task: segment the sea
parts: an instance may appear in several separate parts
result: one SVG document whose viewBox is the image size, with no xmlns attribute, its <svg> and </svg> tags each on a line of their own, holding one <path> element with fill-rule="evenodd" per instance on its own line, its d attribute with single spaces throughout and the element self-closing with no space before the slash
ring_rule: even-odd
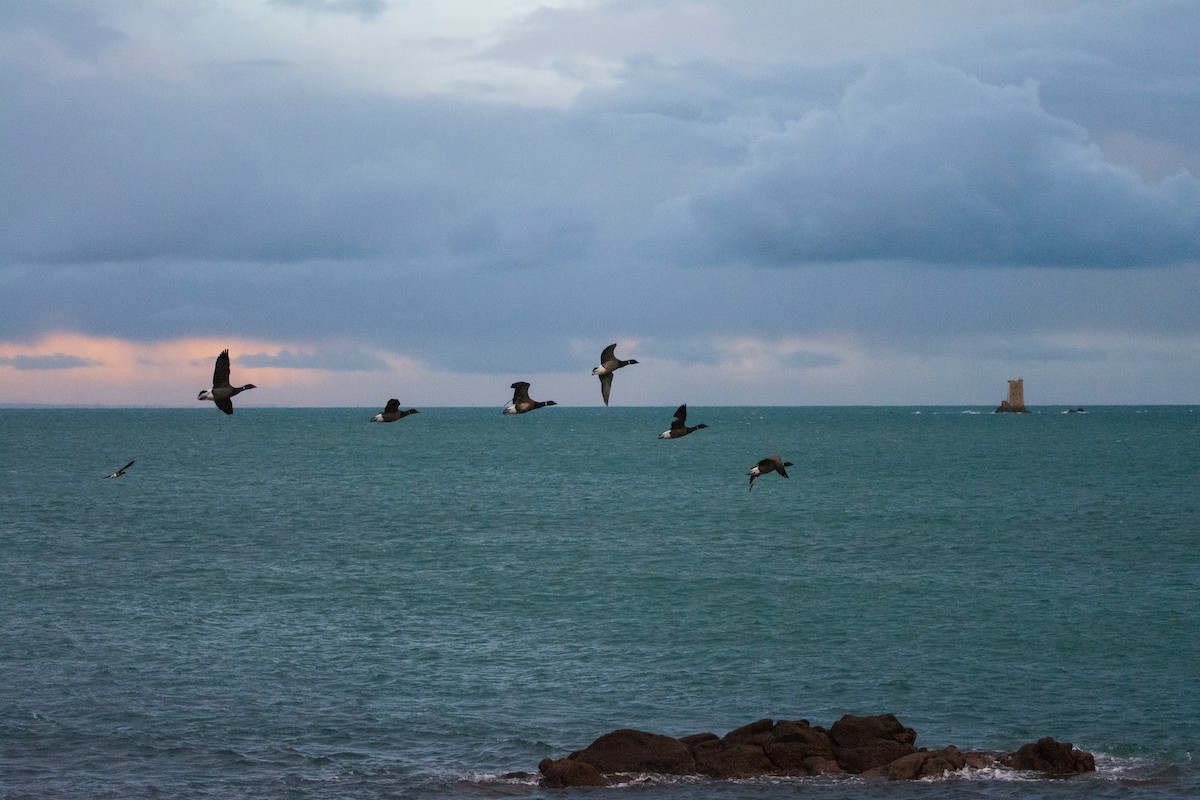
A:
<svg viewBox="0 0 1200 800">
<path fill-rule="evenodd" d="M 1197 798 L 1200 789 L 1200 406 L 1035 407 L 1030 414 L 993 414 L 990 407 L 689 407 L 688 422 L 709 426 L 679 440 L 658 440 L 675 408 L 555 407 L 507 417 L 497 408 L 428 408 L 390 425 L 368 422 L 378 408 L 241 408 L 228 417 L 207 404 L 193 409 L 11 408 L 0 411 L 0 798 L 271 798 L 309 800 L 374 798 L 835 799 Z M 992 769 L 907 784 L 834 776 L 726 781 L 635 774 L 605 789 L 550 790 L 538 786 L 538 762 L 561 757 L 620 727 L 678 736 L 725 732 L 760 719 L 804 719 L 827 728 L 844 714 L 884 714 L 917 730 L 917 746 L 1007 752 L 1048 735 L 1096 755 L 1097 772 L 1063 779 Z M 748 469 L 770 453 L 792 462 L 787 478 L 770 473 L 749 489 Z M 125 477 L 103 478 L 132 459 Z"/>
</svg>

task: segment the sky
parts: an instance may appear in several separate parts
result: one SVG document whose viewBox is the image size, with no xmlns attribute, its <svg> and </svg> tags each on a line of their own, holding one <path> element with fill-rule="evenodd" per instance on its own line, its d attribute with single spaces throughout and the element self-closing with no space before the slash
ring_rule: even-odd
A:
<svg viewBox="0 0 1200 800">
<path fill-rule="evenodd" d="M 1187 0 L 857 0 L 438 0 L 14 0 L 0 12 L 0 405 L 195 406 L 220 350 L 231 350 L 234 384 L 256 384 L 237 406 L 381 407 L 392 396 L 408 406 L 504 406 L 513 381 L 529 381 L 533 398 L 580 406 L 602 404 L 593 368 L 606 344 L 639 363 L 615 374 L 612 405 L 998 405 L 1011 378 L 1023 378 L 1029 405 L 1200 404 L 1200 4 Z"/>
</svg>

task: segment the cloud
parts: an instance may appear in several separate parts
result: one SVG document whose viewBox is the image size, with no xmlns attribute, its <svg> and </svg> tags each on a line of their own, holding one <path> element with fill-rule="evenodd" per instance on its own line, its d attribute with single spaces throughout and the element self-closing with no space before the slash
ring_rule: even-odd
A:
<svg viewBox="0 0 1200 800">
<path fill-rule="evenodd" d="M 752 143 L 744 162 L 705 181 L 668 212 L 683 227 L 674 244 L 691 241 L 688 257 L 729 263 L 808 264 L 882 259 L 968 265 L 1029 265 L 1109 268 L 1180 263 L 1200 259 L 1200 183 L 1187 171 L 1149 185 L 1131 170 L 1111 165 L 1079 126 L 1048 114 L 1040 105 L 1035 86 L 991 86 L 955 68 L 925 62 L 877 66 L 849 86 L 836 107 L 815 110 Z"/>
<path fill-rule="evenodd" d="M 251 353 L 235 358 L 238 364 L 247 367 L 272 367 L 277 368 L 356 372 L 375 372 L 389 369 L 389 363 L 376 354 L 355 348 L 325 349 L 315 351 L 294 351 L 286 348 L 275 354 L 261 353 Z"/>
<path fill-rule="evenodd" d="M 98 366 L 103 366 L 103 361 L 62 353 L 55 353 L 48 355 L 32 355 L 0 356 L 0 366 L 9 366 L 15 369 L 24 371 L 37 370 L 65 370 Z"/>
<path fill-rule="evenodd" d="M 378 16 L 388 8 L 387 3 L 382 0 L 269 0 L 270 4 L 292 9 L 301 10 L 317 13 L 346 14 L 360 17 L 365 19 Z"/>
<path fill-rule="evenodd" d="M 18 60 L 35 55 L 41 49 L 41 56 L 64 56 L 68 58 L 94 58 L 103 50 L 127 41 L 129 37 L 115 26 L 104 4 L 80 3 L 69 0 L 40 0 L 35 3 L 12 2 L 0 4 L 0 43 L 6 44 L 9 50 L 4 58 Z M 47 57 L 43 63 L 56 59 Z"/>
<path fill-rule="evenodd" d="M 29 356 L 73 353 L 104 362 L 105 395 L 192 399 L 225 345 L 255 381 L 330 400 L 396 395 L 421 380 L 440 387 L 411 401 L 490 402 L 489 386 L 586 374 L 607 342 L 638 342 L 634 356 L 680 383 L 626 388 L 627 400 L 675 402 L 677 392 L 729 402 L 908 397 L 871 389 L 972 374 L 987 382 L 1027 362 L 1126 374 L 1161 367 L 1160 387 L 1195 369 L 1200 300 L 1199 85 L 1191 39 L 1200 5 L 1172 0 L 907 4 L 692 0 L 473 4 L 426 4 L 309 0 L 247 4 L 46 1 L 0 9 L 0 185 L 0 341 Z M 53 391 L 98 398 L 93 370 L 20 373 L 20 398 Z M 188 341 L 189 374 L 139 373 L 135 359 L 109 355 Z M 1139 343 L 1130 350 L 1090 344 L 1100 332 Z M 1158 349 L 1136 366 L 1119 363 L 1151 342 Z M 594 378 L 580 388 L 579 401 L 595 403 Z M 276 402 L 266 389 L 252 403 Z"/>
</svg>

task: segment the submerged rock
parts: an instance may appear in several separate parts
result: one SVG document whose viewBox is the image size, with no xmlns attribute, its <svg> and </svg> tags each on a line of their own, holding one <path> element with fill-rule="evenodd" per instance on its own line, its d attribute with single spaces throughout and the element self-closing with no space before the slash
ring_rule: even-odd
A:
<svg viewBox="0 0 1200 800">
<path fill-rule="evenodd" d="M 631 774 L 701 775 L 716 779 L 748 778 L 762 776 L 805 776 L 845 773 L 890 780 L 912 780 L 942 776 L 962 769 L 1000 766 L 1016 770 L 1035 770 L 1058 776 L 1096 770 L 1093 756 L 1047 737 L 1004 756 L 973 752 L 965 754 L 952 745 L 934 751 L 915 747 L 916 731 L 902 725 L 893 714 L 869 716 L 844 715 L 828 731 L 805 720 L 759 720 L 720 736 L 706 732 L 678 738 L 626 728 L 603 735 L 587 747 L 560 759 L 545 759 L 539 765 L 543 787 L 606 786 L 611 776 Z"/>
</svg>

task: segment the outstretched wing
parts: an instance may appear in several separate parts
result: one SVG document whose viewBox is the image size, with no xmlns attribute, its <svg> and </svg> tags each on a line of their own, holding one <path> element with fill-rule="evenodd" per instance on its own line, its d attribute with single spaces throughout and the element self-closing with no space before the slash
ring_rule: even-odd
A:
<svg viewBox="0 0 1200 800">
<path fill-rule="evenodd" d="M 518 404 L 531 402 L 528 391 L 530 384 L 527 382 L 517 382 L 510 385 L 514 390 L 512 403 Z"/>
<path fill-rule="evenodd" d="M 604 349 L 600 358 L 600 364 L 603 365 L 610 361 L 616 360 L 615 353 L 615 348 L 618 344 L 614 343 L 608 346 Z"/>
<path fill-rule="evenodd" d="M 213 388 L 230 387 L 230 361 L 228 349 L 225 349 L 216 359 L 213 377 Z M 232 413 L 231 409 L 225 413 Z"/>
<path fill-rule="evenodd" d="M 220 399 L 214 400 L 217 407 L 227 415 L 232 415 L 234 411 L 231 399 L 229 398 Z"/>
<path fill-rule="evenodd" d="M 686 420 L 686 404 L 682 404 L 674 413 L 675 422 L 681 425 L 685 424 Z"/>
<path fill-rule="evenodd" d="M 602 374 L 598 376 L 601 384 L 603 402 L 606 406 L 608 405 L 612 382 L 612 372 Z"/>
</svg>

